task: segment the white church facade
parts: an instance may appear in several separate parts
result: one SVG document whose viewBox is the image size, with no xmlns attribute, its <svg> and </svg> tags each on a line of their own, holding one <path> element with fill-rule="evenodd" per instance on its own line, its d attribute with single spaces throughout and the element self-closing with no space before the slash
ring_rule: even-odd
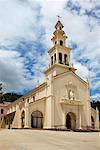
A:
<svg viewBox="0 0 100 150">
<path fill-rule="evenodd" d="M 59 19 L 55 26 L 55 30 L 52 37 L 53 46 L 48 52 L 51 59 L 50 66 L 46 69 L 44 73 L 45 75 L 45 82 L 37 87 L 27 94 L 23 96 L 14 102 L 6 106 L 2 106 L 2 110 L 4 107 L 4 115 L 2 115 L 2 118 L 0 122 L 0 127 L 3 128 L 33 128 L 54 129 L 73 129 L 71 130 L 80 129 L 86 129 L 90 128 L 99 129 L 99 113 L 98 109 L 94 110 L 96 109 L 91 108 L 90 102 L 89 85 L 88 81 L 85 81 L 80 77 L 76 74 L 76 69 L 71 65 L 70 60 L 70 50 L 71 49 L 66 46 L 66 41 L 67 37 L 64 31 L 63 30 L 63 26 Z"/>
</svg>

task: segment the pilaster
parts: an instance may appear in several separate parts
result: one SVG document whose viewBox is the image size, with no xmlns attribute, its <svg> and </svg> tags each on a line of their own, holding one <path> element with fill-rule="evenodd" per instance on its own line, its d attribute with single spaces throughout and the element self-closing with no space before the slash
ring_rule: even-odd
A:
<svg viewBox="0 0 100 150">
<path fill-rule="evenodd" d="M 24 128 L 29 128 L 29 103 L 27 99 L 25 102 L 25 124 Z"/>
<path fill-rule="evenodd" d="M 97 129 L 99 129 L 99 111 L 97 107 L 96 108 L 96 114 L 95 127 Z"/>
<path fill-rule="evenodd" d="M 79 118 L 78 122 L 79 120 L 78 125 L 78 129 L 81 129 L 82 128 L 81 117 L 81 109 L 79 109 Z"/>
</svg>

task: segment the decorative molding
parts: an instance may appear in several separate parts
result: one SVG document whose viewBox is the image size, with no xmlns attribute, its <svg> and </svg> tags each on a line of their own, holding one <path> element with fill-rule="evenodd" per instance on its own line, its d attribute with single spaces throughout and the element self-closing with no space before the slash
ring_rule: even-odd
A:
<svg viewBox="0 0 100 150">
<path fill-rule="evenodd" d="M 77 86 L 75 85 L 70 81 L 69 80 L 68 84 L 64 85 L 67 87 L 65 88 L 77 89 Z"/>
<path fill-rule="evenodd" d="M 75 105 L 83 105 L 83 103 L 79 100 L 75 100 L 65 99 L 61 99 L 60 104 Z"/>
</svg>

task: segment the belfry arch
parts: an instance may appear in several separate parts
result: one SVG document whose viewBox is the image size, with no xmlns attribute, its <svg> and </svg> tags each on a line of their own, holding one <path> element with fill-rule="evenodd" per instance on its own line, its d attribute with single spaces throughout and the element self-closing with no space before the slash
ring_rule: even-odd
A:
<svg viewBox="0 0 100 150">
<path fill-rule="evenodd" d="M 31 127 L 34 128 L 43 128 L 43 116 L 42 112 L 41 112 L 37 110 L 35 111 L 33 111 L 31 115 Z"/>
<path fill-rule="evenodd" d="M 69 112 L 68 114 L 67 112 L 66 119 L 66 128 L 68 129 L 72 129 L 73 131 L 76 127 L 76 116 L 73 112 Z"/>
</svg>

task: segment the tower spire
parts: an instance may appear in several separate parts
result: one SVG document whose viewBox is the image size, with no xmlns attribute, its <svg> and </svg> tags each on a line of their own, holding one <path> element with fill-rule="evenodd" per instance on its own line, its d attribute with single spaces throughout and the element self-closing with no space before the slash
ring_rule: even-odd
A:
<svg viewBox="0 0 100 150">
<path fill-rule="evenodd" d="M 70 60 L 70 48 L 66 47 L 66 41 L 67 37 L 64 31 L 63 32 L 63 27 L 64 27 L 60 20 L 61 17 L 58 15 L 57 18 L 58 16 L 58 20 L 55 26 L 55 32 L 54 30 L 53 35 L 51 39 L 53 43 L 54 47 L 49 50 L 49 54 L 51 58 L 51 65 L 58 64 L 62 65 L 65 66 L 63 65 L 69 66 Z"/>
<path fill-rule="evenodd" d="M 59 22 L 61 17 L 58 15 L 57 14 L 58 20 Z"/>
</svg>

